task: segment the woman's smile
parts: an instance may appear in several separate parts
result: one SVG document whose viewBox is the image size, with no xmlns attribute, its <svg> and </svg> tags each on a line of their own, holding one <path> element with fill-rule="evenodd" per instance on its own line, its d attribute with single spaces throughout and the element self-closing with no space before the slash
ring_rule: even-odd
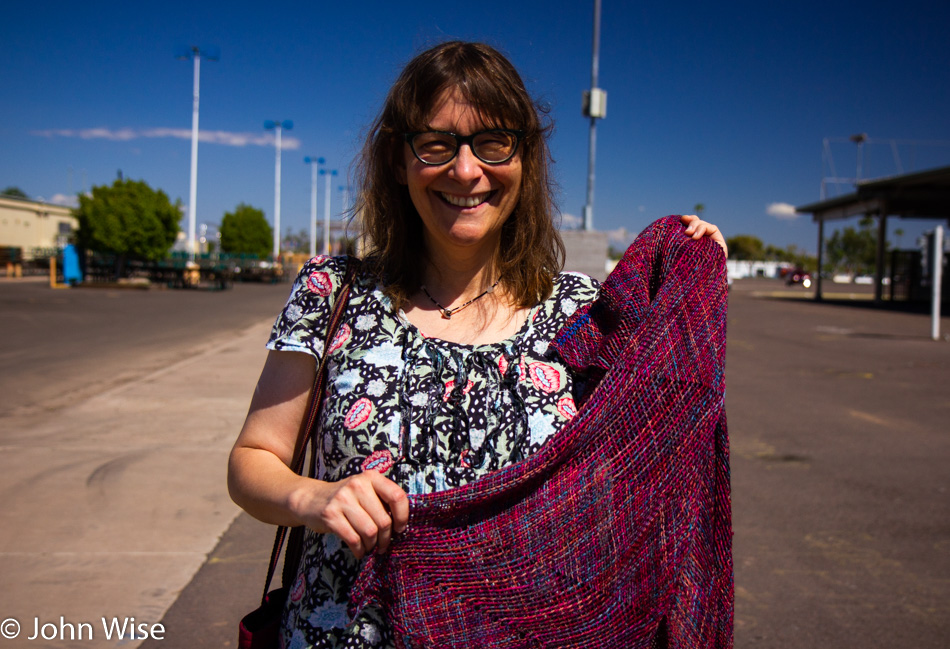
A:
<svg viewBox="0 0 950 649">
<path fill-rule="evenodd" d="M 495 191 L 491 191 L 472 195 L 457 195 L 444 192 L 438 192 L 443 200 L 453 206 L 464 208 L 471 208 L 476 207 L 490 200 Z"/>
</svg>

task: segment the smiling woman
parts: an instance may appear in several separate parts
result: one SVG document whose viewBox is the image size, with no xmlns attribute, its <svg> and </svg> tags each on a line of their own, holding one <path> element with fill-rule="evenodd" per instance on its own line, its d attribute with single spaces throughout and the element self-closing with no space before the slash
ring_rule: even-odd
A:
<svg viewBox="0 0 950 649">
<path fill-rule="evenodd" d="M 438 202 L 465 208 L 486 201 L 475 193 L 491 192 L 517 181 L 514 189 L 488 198 L 487 204 L 508 214 L 494 234 L 496 247 L 491 263 L 496 277 L 481 277 L 481 290 L 472 290 L 473 296 L 504 275 L 505 288 L 520 306 L 531 306 L 550 295 L 552 282 L 563 262 L 564 252 L 554 221 L 555 211 L 547 139 L 552 127 L 543 109 L 532 101 L 515 67 L 491 47 L 477 43 L 447 43 L 424 52 L 410 62 L 395 83 L 380 114 L 372 128 L 359 164 L 364 184 L 359 207 L 373 250 L 369 260 L 379 275 L 389 278 L 384 292 L 399 306 L 403 306 L 423 282 L 431 287 L 418 260 L 432 253 L 425 247 L 422 211 L 413 200 L 422 193 L 420 183 L 439 180 L 430 190 L 445 193 Z M 492 160 L 475 154 L 489 149 L 492 140 L 465 142 L 459 137 L 498 128 L 516 134 L 512 155 L 519 160 Z M 432 141 L 432 131 L 446 131 L 456 134 L 444 159 L 413 155 L 413 143 Z M 459 289 L 447 289 L 443 304 Z M 418 184 L 401 175 L 415 172 Z M 482 173 L 476 179 L 470 176 L 480 169 Z M 407 144 L 406 134 L 416 135 Z M 509 150 L 511 138 L 502 148 Z M 428 163 L 433 170 L 420 169 Z"/>
<path fill-rule="evenodd" d="M 348 266 L 346 258 L 315 257 L 303 268 L 267 345 L 271 350 L 231 457 L 229 479 L 232 497 L 251 514 L 269 523 L 307 527 L 303 551 L 283 614 L 282 647 L 406 647 L 406 638 L 396 637 L 383 607 L 369 603 L 348 614 L 349 598 L 366 555 L 386 552 L 410 522 L 409 496 L 431 494 L 470 484 L 535 454 L 579 412 L 575 401 L 587 377 L 572 371 L 550 346 L 562 325 L 597 298 L 598 284 L 587 276 L 560 272 L 564 248 L 557 233 L 546 138 L 550 130 L 511 63 L 492 47 L 477 43 L 447 42 L 413 58 L 395 82 L 365 144 L 360 162 L 361 190 L 355 209 L 368 235 L 368 250 L 348 297 L 341 325 L 330 340 L 323 340 Z M 326 357 L 330 366 L 318 428 L 316 475 L 301 478 L 288 468 L 308 405 L 317 362 Z M 684 230 L 674 218 L 671 233 L 679 239 L 719 236 L 715 227 L 689 216 Z"/>
</svg>

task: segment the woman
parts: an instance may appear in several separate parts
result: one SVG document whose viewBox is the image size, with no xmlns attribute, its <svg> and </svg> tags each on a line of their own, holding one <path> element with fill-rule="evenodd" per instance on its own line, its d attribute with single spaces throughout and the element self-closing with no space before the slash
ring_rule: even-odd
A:
<svg viewBox="0 0 950 649">
<path fill-rule="evenodd" d="M 452 42 L 436 46 L 413 59 L 393 86 L 363 150 L 359 212 L 372 246 L 349 298 L 344 325 L 333 342 L 320 340 L 346 263 L 341 259 L 314 258 L 303 269 L 268 342 L 269 353 L 245 423 L 230 457 L 229 486 L 234 501 L 258 519 L 273 524 L 308 527 L 304 554 L 285 614 L 283 641 L 293 647 L 393 646 L 392 633 L 379 611 L 367 606 L 351 621 L 345 612 L 350 590 L 366 553 L 386 552 L 393 536 L 406 530 L 409 510 L 407 496 L 458 487 L 535 452 L 574 412 L 575 379 L 547 348 L 560 327 L 577 308 L 597 296 L 597 282 L 576 274 L 558 274 L 564 251 L 554 225 L 546 126 L 514 67 L 498 52 L 484 44 Z M 321 430 L 321 449 L 317 479 L 299 477 L 288 469 L 314 376 L 315 360 L 325 353 L 332 354 Z M 692 216 L 683 218 L 686 237 L 710 236 L 725 247 L 717 228 Z"/>
</svg>

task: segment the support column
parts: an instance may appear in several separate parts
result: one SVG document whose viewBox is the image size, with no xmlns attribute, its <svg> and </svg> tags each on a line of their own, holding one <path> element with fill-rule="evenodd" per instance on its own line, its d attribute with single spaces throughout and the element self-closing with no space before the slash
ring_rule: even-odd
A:
<svg viewBox="0 0 950 649">
<path fill-rule="evenodd" d="M 875 304 L 880 305 L 883 300 L 883 284 L 885 259 L 887 224 L 887 213 L 886 204 L 882 201 L 880 207 L 877 242 L 875 272 L 875 279 L 874 300 Z"/>
<path fill-rule="evenodd" d="M 931 282 L 932 288 L 932 339 L 936 341 L 940 339 L 940 326 L 944 248 L 944 231 L 942 225 L 937 225 L 934 232 L 933 239 L 933 259 L 932 278 Z"/>
<path fill-rule="evenodd" d="M 815 279 L 815 301 L 822 301 L 822 275 L 824 239 L 823 235 L 824 227 L 824 219 L 820 216 L 816 215 L 818 222 L 818 238 L 817 261 L 818 266 Z"/>
</svg>

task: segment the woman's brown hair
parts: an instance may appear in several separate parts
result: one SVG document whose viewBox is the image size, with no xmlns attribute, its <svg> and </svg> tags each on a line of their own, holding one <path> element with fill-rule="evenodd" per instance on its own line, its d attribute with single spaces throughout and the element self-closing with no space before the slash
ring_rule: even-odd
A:
<svg viewBox="0 0 950 649">
<path fill-rule="evenodd" d="M 366 267 L 380 279 L 385 292 L 397 308 L 404 305 L 421 284 L 425 254 L 422 223 L 405 185 L 399 183 L 395 169 L 403 163 L 405 133 L 424 130 L 436 103 L 446 90 L 455 89 L 471 104 L 487 128 L 511 128 L 525 131 L 521 146 L 522 174 L 520 198 L 503 226 L 496 263 L 497 275 L 518 306 L 531 307 L 551 295 L 554 278 L 563 265 L 564 247 L 554 223 L 554 189 L 549 170 L 551 160 L 546 141 L 552 127 L 543 110 L 533 102 L 514 66 L 495 49 L 483 43 L 445 42 L 419 54 L 407 65 L 391 89 L 363 147 L 357 170 L 362 187 L 353 212 L 361 218 L 367 244 Z"/>
</svg>

